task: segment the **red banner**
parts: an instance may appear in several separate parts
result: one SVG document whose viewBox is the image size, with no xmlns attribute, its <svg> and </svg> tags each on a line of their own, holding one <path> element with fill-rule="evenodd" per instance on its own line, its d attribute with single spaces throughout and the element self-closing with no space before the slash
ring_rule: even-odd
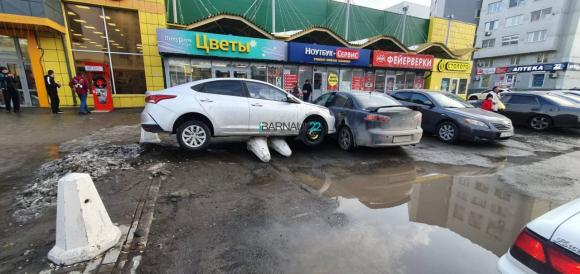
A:
<svg viewBox="0 0 580 274">
<path fill-rule="evenodd" d="M 356 49 L 343 48 L 340 48 L 336 49 L 336 58 L 339 59 L 354 60 L 358 60 L 360 57 L 360 51 Z"/>
<path fill-rule="evenodd" d="M 414 69 L 427 70 L 431 70 L 433 67 L 433 56 L 429 55 L 411 54 L 394 52 L 375 50 L 373 52 L 373 56 L 372 63 L 373 67 L 400 68 Z"/>
<path fill-rule="evenodd" d="M 365 77 L 363 76 L 353 76 L 352 78 L 351 89 L 357 91 L 362 91 L 363 89 L 363 83 L 365 79 Z"/>
<path fill-rule="evenodd" d="M 298 81 L 298 75 L 294 74 L 284 74 L 284 90 L 288 91 L 292 91 Z"/>
</svg>

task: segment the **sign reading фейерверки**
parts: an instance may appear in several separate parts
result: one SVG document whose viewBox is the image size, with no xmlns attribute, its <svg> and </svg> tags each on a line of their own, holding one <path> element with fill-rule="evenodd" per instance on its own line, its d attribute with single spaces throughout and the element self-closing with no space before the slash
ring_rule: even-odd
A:
<svg viewBox="0 0 580 274">
<path fill-rule="evenodd" d="M 261 60 L 268 60 L 285 61 L 287 58 L 287 43 L 280 41 L 238 36 L 207 33 L 191 31 L 164 29 L 157 29 L 158 49 L 160 53 L 173 54 L 177 54 L 239 58 Z"/>
</svg>

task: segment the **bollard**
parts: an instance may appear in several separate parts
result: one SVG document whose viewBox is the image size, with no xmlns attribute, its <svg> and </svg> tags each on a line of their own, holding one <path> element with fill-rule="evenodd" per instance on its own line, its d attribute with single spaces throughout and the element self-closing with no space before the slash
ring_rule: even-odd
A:
<svg viewBox="0 0 580 274">
<path fill-rule="evenodd" d="M 265 162 L 269 162 L 271 158 L 271 156 L 268 148 L 267 141 L 266 137 L 253 137 L 247 141 L 247 149 L 255 154 L 261 161 Z"/>
<path fill-rule="evenodd" d="M 161 143 L 161 141 L 157 133 L 153 133 L 145 131 L 142 127 L 141 130 L 140 144 L 147 143 L 152 143 L 156 144 Z"/>
<path fill-rule="evenodd" d="M 118 227 L 114 226 L 101 200 L 90 176 L 85 173 L 71 173 L 60 179 L 58 183 L 56 237 L 56 241 L 55 246 L 48 252 L 48 259 L 59 265 L 69 265 L 92 259 L 115 245 L 119 240 L 121 236 L 121 232 Z"/>
<path fill-rule="evenodd" d="M 278 137 L 268 138 L 268 146 L 272 148 L 277 152 L 282 155 L 286 157 L 290 157 L 292 154 L 292 152 L 284 138 Z"/>
</svg>

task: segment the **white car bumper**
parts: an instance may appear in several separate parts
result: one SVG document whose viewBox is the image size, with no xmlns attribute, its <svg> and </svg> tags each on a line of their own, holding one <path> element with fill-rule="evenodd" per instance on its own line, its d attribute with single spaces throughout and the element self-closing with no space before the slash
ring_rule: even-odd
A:
<svg viewBox="0 0 580 274">
<path fill-rule="evenodd" d="M 503 274 L 538 274 L 521 263 L 511 256 L 511 255 L 508 250 L 508 252 L 501 257 L 498 262 L 497 267 L 498 273 Z"/>
</svg>

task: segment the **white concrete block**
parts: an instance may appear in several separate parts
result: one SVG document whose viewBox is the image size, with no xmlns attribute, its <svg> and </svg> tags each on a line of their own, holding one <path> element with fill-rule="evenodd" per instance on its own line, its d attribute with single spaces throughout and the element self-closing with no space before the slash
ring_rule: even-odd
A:
<svg viewBox="0 0 580 274">
<path fill-rule="evenodd" d="M 284 138 L 278 137 L 268 138 L 268 146 L 273 149 L 280 154 L 286 157 L 290 157 L 292 155 L 292 151 L 287 143 Z"/>
<path fill-rule="evenodd" d="M 266 137 L 253 137 L 247 141 L 247 149 L 255 154 L 261 161 L 265 162 L 269 162 L 271 158 L 271 156 L 268 148 L 267 141 Z"/>
<path fill-rule="evenodd" d="M 160 139 L 158 134 L 145 131 L 142 127 L 141 130 L 140 144 L 147 143 L 153 143 L 158 144 L 156 143 L 161 143 L 161 139 Z"/>
<path fill-rule="evenodd" d="M 71 173 L 60 179 L 58 183 L 57 209 L 56 232 L 56 241 L 55 245 L 48 254 L 48 259 L 59 265 L 69 265 L 80 262 L 89 260 L 104 252 L 115 245 L 119 240 L 121 236 L 121 232 L 119 228 L 114 226 L 101 200 L 90 176 L 84 173 Z"/>
</svg>

